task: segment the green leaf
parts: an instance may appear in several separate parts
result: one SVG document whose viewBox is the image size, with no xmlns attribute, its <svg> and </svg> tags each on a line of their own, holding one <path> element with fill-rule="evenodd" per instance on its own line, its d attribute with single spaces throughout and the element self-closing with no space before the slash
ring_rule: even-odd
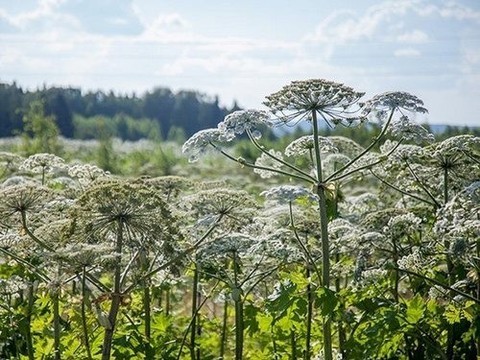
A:
<svg viewBox="0 0 480 360">
<path fill-rule="evenodd" d="M 415 324 L 421 320 L 424 314 L 426 307 L 425 301 L 424 300 L 421 296 L 417 294 L 407 303 L 406 317 L 408 322 L 412 324 Z"/>
<path fill-rule="evenodd" d="M 339 303 L 338 299 L 335 292 L 325 287 L 321 287 L 316 291 L 317 297 L 316 305 L 320 308 L 323 316 L 331 316 Z"/>
</svg>

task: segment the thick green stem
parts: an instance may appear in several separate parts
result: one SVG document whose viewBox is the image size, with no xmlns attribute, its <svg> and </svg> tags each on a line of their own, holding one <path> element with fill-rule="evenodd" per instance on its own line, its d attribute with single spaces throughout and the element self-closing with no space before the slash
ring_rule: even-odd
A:
<svg viewBox="0 0 480 360">
<path fill-rule="evenodd" d="M 151 296 L 149 284 L 147 282 L 144 284 L 143 295 L 144 321 L 144 325 L 145 347 L 145 352 L 146 358 L 150 358 L 154 356 L 150 342 L 151 342 Z"/>
<path fill-rule="evenodd" d="M 234 283 L 234 289 L 232 289 L 232 297 L 234 301 L 235 307 L 235 360 L 242 360 L 243 356 L 243 331 L 244 327 L 243 312 L 243 302 L 242 297 L 241 290 L 238 279 L 238 268 L 239 264 L 236 251 L 234 251 L 233 254 Z"/>
<path fill-rule="evenodd" d="M 342 354 L 342 358 L 345 359 L 347 358 L 346 348 L 345 345 L 347 340 L 346 339 L 346 334 L 344 326 L 342 320 L 339 320 L 337 325 L 338 327 L 338 332 L 339 346 L 338 351 Z M 338 294 L 341 290 L 341 280 L 338 276 L 335 280 L 335 289 Z M 340 254 L 336 253 L 335 258 L 336 263 L 340 263 Z M 344 312 L 344 308 L 342 305 L 342 309 Z"/>
<path fill-rule="evenodd" d="M 55 360 L 61 360 L 60 337 L 60 321 L 59 300 L 59 296 L 60 288 L 55 283 L 55 289 L 54 287 L 52 296 L 53 308 L 53 314 L 54 336 L 54 356 Z"/>
<path fill-rule="evenodd" d="M 330 284 L 330 265 L 329 248 L 328 225 L 328 221 L 326 199 L 325 191 L 322 174 L 322 166 L 320 148 L 318 138 L 319 134 L 316 111 L 312 111 L 312 119 L 315 157 L 317 173 L 317 194 L 319 198 L 320 225 L 321 229 L 322 253 L 322 283 L 325 288 L 329 288 Z M 323 319 L 323 326 L 324 354 L 325 360 L 332 360 L 332 347 L 331 324 L 331 317 L 329 315 Z"/>
<path fill-rule="evenodd" d="M 235 354 L 235 360 L 243 360 L 243 326 L 244 328 L 243 321 L 243 304 L 242 299 L 235 301 L 235 326 L 236 341 Z"/>
<path fill-rule="evenodd" d="M 192 288 L 191 311 L 191 318 L 190 341 L 190 350 L 191 360 L 196 360 L 200 357 L 197 357 L 196 337 L 197 331 L 197 310 L 199 297 L 198 296 L 199 270 L 196 263 L 193 263 L 194 269 Z"/>
<path fill-rule="evenodd" d="M 34 287 L 32 282 L 29 282 L 27 289 L 28 293 L 27 294 L 27 303 L 26 316 L 25 314 L 27 324 L 26 329 L 26 334 L 25 334 L 27 346 L 27 351 L 29 360 L 35 360 L 35 357 L 33 343 L 33 337 L 31 329 L 32 317 L 34 302 Z"/>
<path fill-rule="evenodd" d="M 291 350 L 291 354 L 290 359 L 293 360 L 297 360 L 297 352 L 296 337 L 295 333 L 292 329 L 290 333 Z"/>
<path fill-rule="evenodd" d="M 307 321 L 305 351 L 304 360 L 310 360 L 311 356 L 311 334 L 313 315 L 313 303 L 314 301 L 312 285 L 309 280 L 310 276 L 310 270 L 307 262 L 306 273 L 306 277 L 309 282 L 307 286 Z"/>
<path fill-rule="evenodd" d="M 224 304 L 223 313 L 222 330 L 221 335 L 220 350 L 220 354 L 219 359 L 223 360 L 225 355 L 225 351 L 227 336 L 228 313 L 228 303 L 227 299 L 225 299 Z"/>
<path fill-rule="evenodd" d="M 86 298 L 87 294 L 86 289 L 86 268 L 84 265 L 82 272 L 82 294 L 81 311 L 82 327 L 85 347 L 86 349 L 88 360 L 92 359 L 90 344 L 89 339 L 89 335 L 87 323 L 86 310 Z"/>
<path fill-rule="evenodd" d="M 102 352 L 102 360 L 109 360 L 111 356 L 111 350 L 117 317 L 120 307 L 122 294 L 121 291 L 121 258 L 123 243 L 123 223 L 118 219 L 117 230 L 117 235 L 115 248 L 117 259 L 114 272 L 114 283 L 113 292 L 111 295 L 111 305 L 108 317 L 109 323 L 105 330 Z"/>
</svg>

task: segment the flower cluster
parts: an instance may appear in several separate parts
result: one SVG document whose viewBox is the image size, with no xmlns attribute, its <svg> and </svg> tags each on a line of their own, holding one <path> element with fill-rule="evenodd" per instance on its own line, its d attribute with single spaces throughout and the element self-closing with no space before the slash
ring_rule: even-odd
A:
<svg viewBox="0 0 480 360">
<path fill-rule="evenodd" d="M 314 147 L 314 139 L 312 135 L 307 135 L 296 139 L 293 141 L 286 147 L 284 152 L 286 156 L 299 156 L 303 155 L 308 154 L 313 151 Z M 334 153 L 339 152 L 337 148 L 329 138 L 323 137 L 318 137 L 319 144 L 321 152 L 326 153 Z"/>
<path fill-rule="evenodd" d="M 231 133 L 227 133 L 219 129 L 213 128 L 209 129 L 202 130 L 196 133 L 185 142 L 182 147 L 182 152 L 189 156 L 189 162 L 194 162 L 198 160 L 200 156 L 204 154 L 208 146 L 220 142 L 227 142 L 233 139 L 234 135 Z"/>
<path fill-rule="evenodd" d="M 361 108 L 358 103 L 364 92 L 358 92 L 351 88 L 343 84 L 321 79 L 313 79 L 303 81 L 294 81 L 284 87 L 279 91 L 267 96 L 264 103 L 274 114 L 278 116 L 280 121 L 286 123 L 296 119 L 300 120 L 311 117 L 314 111 L 320 113 L 325 121 L 335 123 L 343 121 L 351 122 L 361 117 L 351 117 L 349 116 Z"/>
<path fill-rule="evenodd" d="M 366 102 L 362 110 L 365 115 L 372 114 L 376 115 L 381 120 L 385 120 L 388 111 L 402 110 L 411 112 L 424 113 L 428 113 L 427 109 L 423 107 L 425 103 L 417 97 L 407 92 L 387 92 L 375 96 Z"/>
<path fill-rule="evenodd" d="M 29 156 L 20 166 L 19 170 L 25 171 L 29 171 L 35 173 L 40 174 L 52 172 L 57 169 L 61 169 L 65 167 L 65 163 L 63 159 L 53 154 L 45 153 L 40 153 Z"/>
<path fill-rule="evenodd" d="M 227 115 L 223 121 L 218 124 L 218 128 L 228 139 L 232 138 L 236 135 L 240 135 L 246 132 L 252 132 L 252 135 L 256 138 L 260 138 L 261 134 L 259 130 L 262 126 L 272 126 L 273 124 L 267 112 L 256 110 L 239 110 Z"/>
<path fill-rule="evenodd" d="M 429 132 L 423 126 L 416 124 L 410 120 L 408 116 L 403 115 L 398 119 L 393 122 L 389 130 L 392 135 L 397 138 L 408 140 L 420 141 L 424 141 L 430 143 L 435 140 L 434 135 Z"/>
<path fill-rule="evenodd" d="M 81 185 L 85 186 L 90 184 L 97 179 L 105 178 L 110 176 L 110 173 L 94 165 L 88 164 L 77 164 L 68 166 L 68 175 L 72 177 L 77 179 Z"/>
<path fill-rule="evenodd" d="M 411 253 L 405 256 L 398 260 L 397 264 L 400 269 L 410 270 L 411 271 L 418 272 L 422 270 L 425 266 L 425 261 L 419 249 L 420 248 L 415 248 Z"/>
</svg>

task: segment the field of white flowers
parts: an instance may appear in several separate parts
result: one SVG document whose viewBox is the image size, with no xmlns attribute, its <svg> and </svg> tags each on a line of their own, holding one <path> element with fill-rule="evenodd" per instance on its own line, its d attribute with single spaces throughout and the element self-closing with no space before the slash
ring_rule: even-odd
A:
<svg viewBox="0 0 480 360">
<path fill-rule="evenodd" d="M 480 354 L 480 138 L 465 134 L 437 142 L 432 134 L 411 119 L 427 112 L 421 99 L 404 92 L 383 93 L 370 99 L 346 85 L 324 80 L 295 81 L 265 98 L 268 111 L 242 110 L 228 115 L 216 128 L 199 131 L 184 143 L 181 155 L 179 147 L 169 143 L 159 152 L 154 143 L 108 143 L 114 154 L 126 153 L 123 167 L 141 163 L 122 177 L 75 157 L 99 144 L 68 141 L 69 161 L 55 154 L 39 153 L 28 156 L 7 150 L 15 145 L 4 141 L 0 155 L 0 358 L 4 359 L 308 359 L 476 359 Z M 262 131 L 268 127 L 287 126 L 300 123 L 310 126 L 311 134 L 299 136 L 282 150 L 269 148 L 262 143 Z M 379 131 L 365 147 L 344 136 L 320 137 L 319 126 L 363 126 L 371 121 L 380 124 Z M 137 176 L 153 164 L 147 161 L 148 156 L 176 159 L 175 163 L 162 162 L 164 176 Z M 240 156 L 232 145 L 240 139 L 248 139 L 259 156 L 254 160 Z"/>
</svg>

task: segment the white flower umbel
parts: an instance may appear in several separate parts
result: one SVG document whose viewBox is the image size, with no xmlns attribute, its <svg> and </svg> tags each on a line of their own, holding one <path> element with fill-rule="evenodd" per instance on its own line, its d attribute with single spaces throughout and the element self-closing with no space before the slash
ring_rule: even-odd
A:
<svg viewBox="0 0 480 360">
<path fill-rule="evenodd" d="M 308 154 L 314 151 L 314 140 L 312 135 L 306 135 L 294 140 L 286 147 L 284 152 L 286 156 L 300 156 Z M 321 153 L 334 153 L 339 152 L 337 148 L 329 138 L 323 137 L 318 137 Z"/>
<path fill-rule="evenodd" d="M 299 121 L 305 119 L 311 120 L 312 110 L 320 113 L 322 117 L 329 125 L 343 123 L 350 125 L 356 121 L 365 119 L 362 117 L 351 117 L 360 109 L 359 100 L 364 94 L 342 84 L 322 79 L 311 79 L 302 81 L 293 81 L 288 85 L 284 86 L 281 90 L 266 97 L 264 104 L 271 109 L 274 114 L 279 117 L 279 121 L 286 123 L 293 121 Z"/>
<path fill-rule="evenodd" d="M 403 115 L 397 120 L 393 122 L 391 127 L 390 132 L 394 137 L 398 138 L 402 138 L 406 140 L 420 141 L 424 141 L 430 143 L 435 141 L 434 135 L 430 133 L 422 126 L 411 121 L 408 116 Z"/>
<path fill-rule="evenodd" d="M 412 122 L 410 117 L 406 115 L 415 113 L 424 114 L 428 113 L 422 100 L 415 96 L 406 92 L 387 92 L 375 96 L 370 100 L 366 102 L 362 110 L 365 116 L 373 117 L 382 123 L 386 122 L 386 127 L 391 121 L 391 126 L 387 129 L 393 136 L 407 140 L 423 141 L 430 142 L 434 142 L 434 136 L 421 126 Z M 396 119 L 393 118 L 394 114 L 400 114 L 400 117 Z"/>
<path fill-rule="evenodd" d="M 94 165 L 88 164 L 76 164 L 68 166 L 68 175 L 72 177 L 77 179 L 82 186 L 88 185 L 94 181 L 98 179 L 109 177 L 110 173 Z"/>
<path fill-rule="evenodd" d="M 218 124 L 218 128 L 222 133 L 226 134 L 228 138 L 243 134 L 247 131 L 250 131 L 255 138 L 260 138 L 261 134 L 259 129 L 266 126 L 270 128 L 273 124 L 267 112 L 256 110 L 239 110 L 227 115 L 223 121 Z"/>
<path fill-rule="evenodd" d="M 412 252 L 412 253 L 405 256 L 400 259 L 399 259 L 397 264 L 400 269 L 403 269 L 416 272 L 421 271 L 425 266 L 425 262 L 419 249 L 415 248 Z"/>
<path fill-rule="evenodd" d="M 18 170 L 29 171 L 37 174 L 48 173 L 54 171 L 55 169 L 64 168 L 65 164 L 63 159 L 53 154 L 45 153 L 40 153 L 29 156 L 20 166 Z"/>
<path fill-rule="evenodd" d="M 234 137 L 234 135 L 221 130 L 214 128 L 199 131 L 193 135 L 183 144 L 182 148 L 182 152 L 189 156 L 189 162 L 194 162 L 198 160 L 200 156 L 205 153 L 208 146 L 214 144 L 221 142 L 226 142 L 231 141 Z"/>
</svg>

